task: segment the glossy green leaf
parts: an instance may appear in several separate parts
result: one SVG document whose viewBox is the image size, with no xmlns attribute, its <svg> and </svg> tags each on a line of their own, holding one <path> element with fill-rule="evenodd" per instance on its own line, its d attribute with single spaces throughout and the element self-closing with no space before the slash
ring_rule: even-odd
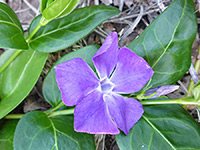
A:
<svg viewBox="0 0 200 150">
<path fill-rule="evenodd" d="M 46 77 L 43 83 L 43 95 L 47 101 L 49 103 L 54 107 L 61 103 L 62 102 L 61 97 L 61 93 L 57 85 L 55 74 L 55 72 L 54 68 L 52 68 Z M 88 46 L 80 49 L 74 52 L 67 54 L 57 61 L 54 66 L 74 58 L 80 58 L 84 59 L 87 63 L 88 64 L 94 69 L 93 62 L 92 63 L 92 58 L 96 52 L 99 48 L 99 46 L 93 45 L 92 46 Z"/>
<path fill-rule="evenodd" d="M 0 111 L 0 119 L 3 117 L 11 111 L 22 102 L 32 89 L 37 81 L 48 56 L 48 54 L 41 53 L 34 51 L 28 50 L 30 51 L 23 51 L 9 66 L 9 67 L 4 70 L 0 75 Z"/>
<path fill-rule="evenodd" d="M 31 23 L 29 28 L 28 31 L 28 35 L 30 35 L 36 27 L 40 22 L 40 21 L 42 17 L 41 13 L 40 15 L 36 16 Z"/>
<path fill-rule="evenodd" d="M 16 15 L 12 9 L 7 5 L 1 2 L 0 3 L 0 48 L 5 48 L 22 49 L 28 49 L 27 43 L 26 42 L 24 38 L 24 35 L 23 30 L 19 21 Z"/>
<path fill-rule="evenodd" d="M 156 150 L 179 150 L 177 149 L 184 150 L 200 150 L 200 128 L 198 124 L 194 120 L 180 105 L 157 105 L 155 106 L 147 106 L 143 108 L 145 112 L 140 120 L 136 123 L 127 136 L 122 133 L 116 136 L 117 138 L 117 143 L 120 149 L 121 150 L 139 150 L 143 149 Z"/>
<path fill-rule="evenodd" d="M 14 134 L 18 121 L 19 120 L 7 120 L 3 121 L 0 125 L 0 146 L 1 150 L 12 150 L 14 149 L 13 144 Z"/>
<path fill-rule="evenodd" d="M 59 19 L 54 20 L 49 23 L 45 26 L 39 30 L 30 42 L 30 47 L 34 50 L 42 52 L 52 52 L 64 49 L 65 48 L 70 46 L 76 42 L 83 38 L 91 32 L 97 26 L 107 19 L 119 13 L 119 10 L 113 7 L 101 5 L 99 6 L 91 6 L 83 8 L 77 9 L 67 16 Z M 35 27 L 35 23 L 32 23 L 31 29 Z M 38 19 L 40 19 L 39 16 Z M 32 29 L 29 30 L 32 31 Z"/>
<path fill-rule="evenodd" d="M 13 53 L 17 50 L 5 50 L 7 51 L 3 52 L 4 53 L 0 55 L 0 69 L 4 64 L 10 57 L 11 55 L 12 57 Z"/>
<path fill-rule="evenodd" d="M 17 126 L 14 138 L 14 146 L 15 150 L 93 150 L 95 149 L 93 135 L 75 132 L 73 126 L 73 117 L 67 116 L 60 116 L 52 118 L 48 118 L 48 117 L 45 113 L 37 111 L 33 112 L 31 112 L 25 115 L 19 122 Z"/>
<path fill-rule="evenodd" d="M 191 63 L 191 49 L 197 30 L 197 26 L 196 15 L 193 2 L 192 0 L 176 0 L 156 19 L 151 23 L 149 27 L 135 40 L 128 46 L 131 49 L 138 55 L 144 58 L 154 70 L 154 75 L 151 84 L 154 87 L 161 85 L 173 84 L 183 76 L 189 68 Z"/>
<path fill-rule="evenodd" d="M 42 0 L 41 3 L 41 10 L 42 14 L 46 20 L 53 20 L 51 19 L 62 17 L 67 15 L 72 11 L 73 11 L 78 4 L 79 0 L 64 0 L 66 1 L 60 0 Z"/>
<path fill-rule="evenodd" d="M 40 11 L 43 12 L 43 11 L 46 7 L 48 0 L 41 0 L 40 5 Z"/>
<path fill-rule="evenodd" d="M 200 80 L 194 87 L 192 91 L 193 95 L 194 95 L 195 101 L 199 101 L 200 103 Z"/>
</svg>

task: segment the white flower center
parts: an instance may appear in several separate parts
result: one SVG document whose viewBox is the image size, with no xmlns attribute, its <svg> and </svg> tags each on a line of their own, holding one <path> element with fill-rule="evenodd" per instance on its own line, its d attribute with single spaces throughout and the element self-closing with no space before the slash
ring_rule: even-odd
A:
<svg viewBox="0 0 200 150">
<path fill-rule="evenodd" d="M 107 78 L 106 78 L 101 81 L 100 82 L 100 90 L 104 93 L 111 93 L 114 87 L 114 84 Z"/>
</svg>

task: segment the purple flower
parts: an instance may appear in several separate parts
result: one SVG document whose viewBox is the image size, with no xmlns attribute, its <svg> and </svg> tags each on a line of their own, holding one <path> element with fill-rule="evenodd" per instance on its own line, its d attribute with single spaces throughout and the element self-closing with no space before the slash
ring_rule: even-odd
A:
<svg viewBox="0 0 200 150">
<path fill-rule="evenodd" d="M 134 99 L 121 96 L 120 94 L 127 94 L 139 91 L 153 75 L 153 71 L 144 59 L 138 56 L 126 47 L 124 47 L 118 50 L 118 42 L 117 33 L 113 31 L 105 40 L 102 46 L 93 57 L 93 61 L 98 75 L 98 78 L 93 71 L 82 58 L 76 58 L 55 66 L 56 78 L 62 97 L 62 99 L 65 105 L 70 106 L 76 105 L 74 113 L 74 129 L 78 132 L 85 132 L 93 134 L 118 134 L 119 132 L 118 127 L 126 134 L 141 117 L 143 113 L 143 109 L 141 103 Z"/>
</svg>

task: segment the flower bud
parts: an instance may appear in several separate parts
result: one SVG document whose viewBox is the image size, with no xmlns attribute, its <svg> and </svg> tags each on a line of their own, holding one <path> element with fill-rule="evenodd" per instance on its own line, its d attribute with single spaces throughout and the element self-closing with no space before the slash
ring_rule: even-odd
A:
<svg viewBox="0 0 200 150">
<path fill-rule="evenodd" d="M 177 85 L 162 85 L 164 86 L 160 86 L 156 88 L 152 88 L 147 90 L 144 95 L 145 97 L 143 98 L 148 97 L 150 99 L 155 98 L 166 95 L 173 92 L 179 88 L 179 86 Z"/>
<path fill-rule="evenodd" d="M 55 18 L 59 18 L 67 15 L 72 11 L 73 11 L 79 2 L 79 0 L 41 0 L 41 4 L 40 8 L 43 16 L 45 19 L 49 21 L 55 19 Z"/>
</svg>

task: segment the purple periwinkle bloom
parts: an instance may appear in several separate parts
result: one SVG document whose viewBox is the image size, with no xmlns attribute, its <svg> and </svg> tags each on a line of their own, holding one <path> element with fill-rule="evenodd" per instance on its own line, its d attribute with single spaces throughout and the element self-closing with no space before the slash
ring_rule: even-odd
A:
<svg viewBox="0 0 200 150">
<path fill-rule="evenodd" d="M 72 59 L 56 66 L 55 65 L 56 78 L 62 97 L 62 99 L 65 105 L 70 106 L 76 105 L 74 113 L 74 129 L 78 132 L 85 132 L 93 134 L 116 134 L 120 133 L 119 128 L 126 134 L 141 117 L 144 112 L 141 103 L 134 99 L 121 96 L 120 94 L 127 94 L 139 91 L 153 75 L 153 71 L 144 59 L 138 56 L 126 47 L 124 47 L 118 50 L 118 42 L 117 33 L 113 31 L 105 40 L 103 44 L 93 57 L 93 61 L 97 71 L 98 77 L 82 58 L 78 58 Z"/>
</svg>

